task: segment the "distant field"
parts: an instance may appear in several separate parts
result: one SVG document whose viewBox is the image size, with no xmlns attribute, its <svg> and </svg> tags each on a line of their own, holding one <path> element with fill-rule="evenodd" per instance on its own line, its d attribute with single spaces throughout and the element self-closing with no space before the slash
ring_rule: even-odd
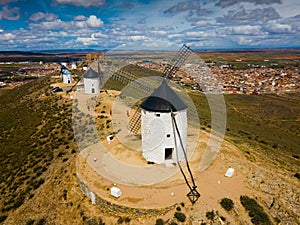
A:
<svg viewBox="0 0 300 225">
<path fill-rule="evenodd" d="M 195 51 L 201 59 L 207 62 L 212 62 L 227 63 L 232 65 L 236 68 L 245 68 L 249 67 L 248 63 L 249 64 L 263 65 L 267 67 L 275 67 L 279 68 L 294 67 L 299 67 L 300 57 L 300 49 L 276 49 L 272 50 L 259 50 L 237 51 Z"/>
<path fill-rule="evenodd" d="M 196 52 L 202 59 L 209 60 L 221 60 L 219 61 L 226 60 L 232 61 L 235 60 L 256 60 L 260 61 L 265 60 L 299 60 L 300 58 L 300 49 L 276 49 L 272 50 L 249 50 L 243 51 L 239 50 L 235 51 L 234 50 L 215 51 L 212 50 L 208 51 L 196 51 Z"/>
<path fill-rule="evenodd" d="M 42 53 L 36 52 L 29 52 L 9 51 L 0 51 L 0 62 L 23 62 L 27 61 L 32 62 L 37 62 L 41 61 L 46 62 L 56 62 L 67 61 L 65 62 L 72 61 L 77 61 L 85 58 L 86 53 L 82 53 L 70 52 L 71 53 L 65 52 L 46 52 Z"/>
<path fill-rule="evenodd" d="M 13 64 L 0 64 L 0 71 L 3 72 L 12 72 L 17 70 L 27 65 L 20 63 L 15 63 Z"/>
<path fill-rule="evenodd" d="M 300 98 L 300 94 L 293 94 L 280 96 L 274 95 L 224 95 L 227 113 L 227 126 L 226 135 L 232 140 L 237 143 L 245 143 L 267 149 L 273 154 L 277 151 L 285 152 L 290 155 L 300 155 L 300 107 L 299 102 Z M 194 101 L 198 111 L 200 119 L 203 124 L 207 124 L 210 128 L 210 113 L 208 104 L 205 95 L 201 94 L 191 94 L 191 96 Z"/>
</svg>

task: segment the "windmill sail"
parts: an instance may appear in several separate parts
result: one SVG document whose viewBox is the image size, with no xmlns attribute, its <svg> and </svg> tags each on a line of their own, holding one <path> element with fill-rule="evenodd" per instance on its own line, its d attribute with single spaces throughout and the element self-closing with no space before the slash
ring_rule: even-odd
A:
<svg viewBox="0 0 300 225">
<path fill-rule="evenodd" d="M 180 68 L 186 60 L 190 55 L 192 52 L 192 51 L 189 47 L 184 44 L 180 49 L 172 60 L 171 63 L 166 66 L 162 74 L 163 77 L 166 78 L 172 78 L 172 77 Z"/>
<path fill-rule="evenodd" d="M 141 128 L 141 109 L 142 108 L 138 107 L 130 120 L 127 126 L 127 128 L 131 133 L 138 134 Z"/>
<path fill-rule="evenodd" d="M 148 93 L 151 89 L 150 84 L 145 84 L 138 81 L 138 77 L 124 70 L 120 70 L 112 74 L 111 78 L 114 80 L 118 81 L 125 85 L 125 86 L 131 83 L 131 87 L 139 91 Z"/>
</svg>

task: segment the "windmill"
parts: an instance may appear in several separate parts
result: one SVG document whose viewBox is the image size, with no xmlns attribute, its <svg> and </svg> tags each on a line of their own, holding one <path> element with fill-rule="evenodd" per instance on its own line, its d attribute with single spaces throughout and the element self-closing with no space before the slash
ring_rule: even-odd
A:
<svg viewBox="0 0 300 225">
<path fill-rule="evenodd" d="M 95 94 L 100 93 L 100 88 L 101 86 L 104 82 L 104 74 L 100 67 L 100 63 L 99 58 L 97 62 L 98 67 L 98 69 L 97 67 L 98 72 L 96 71 L 92 68 L 91 67 L 88 69 L 86 71 L 76 82 L 67 92 L 68 93 L 72 91 L 82 79 L 82 77 L 83 77 L 85 93 L 88 94 Z"/>
<path fill-rule="evenodd" d="M 168 84 L 169 81 L 179 69 L 192 52 L 192 50 L 184 44 L 169 64 L 168 63 L 161 75 L 162 81 L 159 87 L 140 104 L 129 121 L 127 128 L 131 133 L 136 134 L 141 130 L 142 136 L 142 149 L 144 158 L 149 162 L 160 164 L 161 163 L 169 164 L 170 163 L 175 163 L 179 166 L 180 170 L 189 189 L 188 197 L 193 204 L 197 201 L 200 196 L 191 171 L 187 157 L 186 151 L 187 127 L 187 105 Z M 111 78 L 120 82 L 126 85 L 131 84 L 131 87 L 143 93 L 148 93 L 152 90 L 147 83 L 138 81 L 137 77 L 127 72 L 120 70 L 112 75 Z M 186 164 L 191 183 L 191 185 L 181 165 L 182 160 Z"/>
</svg>

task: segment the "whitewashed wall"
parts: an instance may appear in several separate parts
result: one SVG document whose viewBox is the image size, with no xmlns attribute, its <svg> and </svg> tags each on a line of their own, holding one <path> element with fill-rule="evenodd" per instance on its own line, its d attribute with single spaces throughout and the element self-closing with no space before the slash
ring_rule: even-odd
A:
<svg viewBox="0 0 300 225">
<path fill-rule="evenodd" d="M 168 164 L 171 161 L 177 163 L 177 158 L 174 137 L 174 133 L 172 124 L 171 113 L 164 113 L 150 112 L 142 109 L 142 151 L 143 155 L 147 161 L 153 162 L 159 164 L 166 162 L 165 157 L 165 148 L 173 148 L 172 160 L 168 160 Z M 181 110 L 183 111 L 176 112 L 176 120 L 182 139 L 184 148 L 186 149 L 187 129 L 187 117 L 186 110 Z M 184 154 L 180 142 L 178 135 L 175 132 L 176 138 L 179 161 L 182 161 L 184 158 Z M 166 137 L 169 133 L 171 137 Z M 158 118 L 157 114 L 161 114 Z"/>
<path fill-rule="evenodd" d="M 93 94 L 92 90 L 93 90 L 94 87 L 94 94 L 96 94 L 100 92 L 100 79 L 98 78 L 84 78 L 84 85 L 85 93 L 88 94 Z"/>
<path fill-rule="evenodd" d="M 65 84 L 72 83 L 72 74 L 63 74 L 63 83 Z"/>
</svg>

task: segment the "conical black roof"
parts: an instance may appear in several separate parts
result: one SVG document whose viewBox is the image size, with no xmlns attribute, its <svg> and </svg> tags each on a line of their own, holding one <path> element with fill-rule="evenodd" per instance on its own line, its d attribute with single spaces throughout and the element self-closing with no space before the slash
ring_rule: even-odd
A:
<svg viewBox="0 0 300 225">
<path fill-rule="evenodd" d="M 148 97 L 144 100 L 141 106 L 143 110 L 144 109 L 148 111 L 159 112 L 165 112 L 178 111 L 186 109 L 187 107 L 186 103 L 173 91 L 167 83 L 165 79 L 164 79 L 159 87 Z"/>
<path fill-rule="evenodd" d="M 94 70 L 90 68 L 91 69 L 89 69 L 84 73 L 83 77 L 86 78 L 99 78 L 99 74 Z"/>
</svg>

